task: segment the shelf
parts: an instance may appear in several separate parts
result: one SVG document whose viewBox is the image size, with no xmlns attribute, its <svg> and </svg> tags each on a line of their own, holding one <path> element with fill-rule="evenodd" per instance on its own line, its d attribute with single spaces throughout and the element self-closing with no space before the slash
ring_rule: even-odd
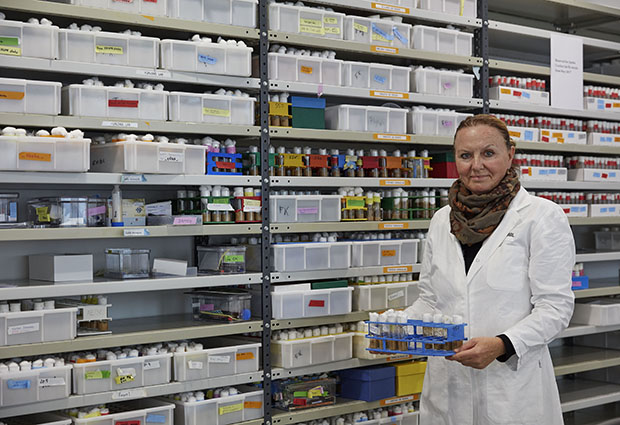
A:
<svg viewBox="0 0 620 425">
<path fill-rule="evenodd" d="M 291 319 L 276 319 L 271 321 L 272 330 L 297 328 L 300 327 L 317 326 L 337 323 L 356 322 L 363 320 L 368 320 L 369 315 L 369 311 L 357 311 L 346 314 L 340 315 L 325 316 Z"/>
<path fill-rule="evenodd" d="M 77 62 L 24 57 L 2 56 L 2 66 L 7 68 L 33 70 L 37 71 L 102 76 L 163 82 L 186 83 L 205 86 L 230 87 L 244 89 L 259 89 L 259 79 L 224 75 L 216 75 L 148 68 L 142 68 L 105 64 Z"/>
<path fill-rule="evenodd" d="M 296 34 L 277 31 L 269 31 L 269 41 L 273 43 L 290 44 L 294 45 L 348 52 L 375 56 L 379 56 L 384 58 L 391 57 L 395 59 L 409 59 L 427 62 L 433 62 L 463 66 L 482 66 L 482 59 L 477 57 L 444 54 L 436 52 L 403 48 L 376 46 L 368 44 L 345 40 L 330 39 L 302 34 Z M 395 53 L 383 53 L 387 50 L 391 50 Z M 378 47 L 377 51 L 373 50 L 374 47 Z"/>
<path fill-rule="evenodd" d="M 102 173 L 89 172 L 85 173 L 63 172 L 34 172 L 0 171 L 0 184 L 17 184 L 22 185 L 26 184 L 45 185 L 51 184 L 56 185 L 113 185 L 117 184 L 131 186 L 185 186 L 214 185 L 237 186 L 260 186 L 260 176 L 232 176 L 210 175 L 182 175 L 160 174 L 136 174 Z"/>
<path fill-rule="evenodd" d="M 102 239 L 106 238 L 145 237 L 172 237 L 245 234 L 260 234 L 260 223 L 255 224 L 233 224 L 178 226 L 156 226 L 134 227 L 105 227 L 57 228 L 33 229 L 0 229 L 0 242 L 13 241 L 53 240 Z M 134 234 L 125 236 L 125 231 L 129 231 L 143 234 Z"/>
<path fill-rule="evenodd" d="M 343 187 L 347 186 L 366 187 L 379 187 L 385 189 L 396 187 L 406 187 L 425 188 L 429 187 L 436 188 L 448 188 L 454 181 L 454 179 L 430 178 L 426 179 L 418 178 L 376 178 L 366 177 L 362 178 L 358 177 L 277 177 L 271 176 L 271 187 L 310 187 L 314 188 L 319 187 Z"/>
<path fill-rule="evenodd" d="M 590 279 L 589 285 L 588 289 L 574 291 L 575 297 L 577 299 L 583 298 L 598 297 L 614 295 L 620 295 L 620 286 L 616 278 L 615 281 L 608 279 Z"/>
<path fill-rule="evenodd" d="M 115 320 L 111 322 L 110 327 L 113 333 L 105 335 L 82 337 L 73 340 L 8 346 L 0 347 L 0 359 L 55 353 L 90 350 L 110 347 L 145 344 L 184 339 L 192 339 L 257 332 L 262 331 L 262 322 L 258 320 L 232 323 L 193 321 L 191 314 L 186 315 L 166 315 L 150 317 Z"/>
<path fill-rule="evenodd" d="M 384 101 L 395 101 L 409 103 L 432 105 L 446 105 L 463 107 L 478 108 L 482 107 L 482 99 L 466 98 L 432 95 L 417 93 L 405 93 L 389 91 L 374 90 L 341 86 L 333 86 L 320 84 L 270 80 L 270 91 L 283 92 L 303 93 L 315 95 L 335 96 L 368 100 Z"/>
<path fill-rule="evenodd" d="M 261 283 L 261 273 L 248 273 L 245 274 L 187 277 L 167 277 L 147 279 L 111 280 L 96 279 L 92 282 L 70 283 L 59 283 L 36 281 L 25 282 L 26 286 L 8 287 L 0 286 L 0 300 L 39 298 L 49 298 L 95 294 L 109 294 L 189 289 L 196 288 L 206 288 L 224 286 Z"/>
<path fill-rule="evenodd" d="M 574 217 L 569 219 L 569 223 L 572 225 L 611 225 L 620 224 L 620 217 Z M 616 187 L 614 190 L 618 190 Z M 602 190 L 602 188 L 598 190 Z"/>
<path fill-rule="evenodd" d="M 620 330 L 620 325 L 598 326 L 592 325 L 572 324 L 557 337 L 559 338 L 565 338 L 572 337 L 602 333 Z"/>
<path fill-rule="evenodd" d="M 386 274 L 403 273 L 419 273 L 421 268 L 421 264 L 415 264 L 411 265 L 387 266 L 363 267 L 355 267 L 347 269 L 331 270 L 306 271 L 290 272 L 271 272 L 271 282 L 274 283 L 304 281 L 324 279 L 341 278 L 382 275 Z"/>
<path fill-rule="evenodd" d="M 575 153 L 580 155 L 589 154 L 593 155 L 608 154 L 620 155 L 620 146 L 590 145 L 585 145 L 565 143 L 528 142 L 521 141 L 517 141 L 516 148 L 520 150 L 528 150 Z"/>
<path fill-rule="evenodd" d="M 557 115 L 567 117 L 574 117 L 580 119 L 590 119 L 614 121 L 620 121 L 620 113 L 606 112 L 594 110 L 575 110 L 556 108 L 549 106 L 528 104 L 526 103 L 490 100 L 490 108 L 493 110 L 501 110 L 514 111 L 532 114 L 541 113 L 539 114 Z"/>
<path fill-rule="evenodd" d="M 554 366 L 555 375 L 559 376 L 600 369 L 620 365 L 620 350 L 613 350 L 579 346 L 561 346 L 550 349 Z"/>
<path fill-rule="evenodd" d="M 263 373 L 260 371 L 192 381 L 179 382 L 129 389 L 82 395 L 72 395 L 67 398 L 56 400 L 44 401 L 15 406 L 0 408 L 0 417 L 6 417 L 57 410 L 77 408 L 92 405 L 97 405 L 114 402 L 151 397 L 156 397 L 183 392 L 195 391 L 225 386 L 247 384 L 261 381 Z"/>
<path fill-rule="evenodd" d="M 305 223 L 292 223 L 270 224 L 270 229 L 271 233 L 292 233 L 315 232 L 338 232 L 361 231 L 384 231 L 409 230 L 428 229 L 431 220 L 413 220 L 411 221 L 381 221 L 343 222 L 327 222 Z"/>
<path fill-rule="evenodd" d="M 387 133 L 383 134 L 379 134 L 367 132 L 349 131 L 308 129 L 284 127 L 270 127 L 270 138 L 275 139 L 316 140 L 328 140 L 338 142 L 349 141 L 358 143 L 391 144 L 424 145 L 434 145 L 452 147 L 454 138 L 448 137 L 416 135 L 393 134 Z"/>
<path fill-rule="evenodd" d="M 374 409 L 394 404 L 400 404 L 405 402 L 419 400 L 419 394 L 411 396 L 395 397 L 395 398 L 370 402 L 338 398 L 335 405 L 321 407 L 289 412 L 274 409 L 275 414 L 272 417 L 274 425 L 287 425 L 335 416 L 345 415 L 351 413 Z"/>
<path fill-rule="evenodd" d="M 606 252 L 590 253 L 576 254 L 576 262 L 589 262 L 612 261 L 620 261 L 620 252 L 617 251 L 613 252 Z"/>
<path fill-rule="evenodd" d="M 476 18 L 465 17 L 453 14 L 446 14 L 433 11 L 414 8 L 415 9 L 404 8 L 399 6 L 389 5 L 384 1 L 385 5 L 393 8 L 390 10 L 376 6 L 375 2 L 368 0 L 311 0 L 307 3 L 312 3 L 326 6 L 350 8 L 356 11 L 361 11 L 377 13 L 384 15 L 392 15 L 401 16 L 407 18 L 413 18 L 417 20 L 472 27 L 481 27 L 481 20 Z"/>
<path fill-rule="evenodd" d="M 364 367 L 378 365 L 384 365 L 390 363 L 414 359 L 415 357 L 411 355 L 394 355 L 396 356 L 386 358 L 371 360 L 355 358 L 310 366 L 291 369 L 273 368 L 272 371 L 272 379 L 280 379 L 305 375 L 318 374 L 322 373 L 353 368 Z"/>
<path fill-rule="evenodd" d="M 167 30 L 219 35 L 223 37 L 236 37 L 248 39 L 259 39 L 259 31 L 255 28 L 249 28 L 205 22 L 184 20 L 158 16 L 152 16 L 108 10 L 101 8 L 95 8 L 35 0 L 3 0 L 2 9 L 11 10 L 32 14 L 36 13 L 48 16 L 60 16 L 75 19 L 81 19 L 107 22 L 128 25 L 136 25 Z"/>
<path fill-rule="evenodd" d="M 168 133 L 214 135 L 245 136 L 259 136 L 260 128 L 256 126 L 207 124 L 184 122 L 160 121 L 148 121 L 129 119 L 68 116 L 57 116 L 28 114 L 0 113 L 0 125 L 8 125 L 16 127 L 22 127 L 51 128 L 60 126 L 72 129 L 78 128 L 84 130 L 99 130 L 113 132 L 120 130 L 136 132 Z"/>
<path fill-rule="evenodd" d="M 563 379 L 558 381 L 558 386 L 563 412 L 568 412 L 620 401 L 620 385 L 584 379 Z"/>
<path fill-rule="evenodd" d="M 593 182 L 571 181 L 521 181 L 522 185 L 528 190 L 535 189 L 545 189 L 568 190 L 594 190 L 598 191 L 609 190 L 620 190 L 620 182 Z M 582 217 L 583 219 L 596 220 L 596 217 Z"/>
</svg>

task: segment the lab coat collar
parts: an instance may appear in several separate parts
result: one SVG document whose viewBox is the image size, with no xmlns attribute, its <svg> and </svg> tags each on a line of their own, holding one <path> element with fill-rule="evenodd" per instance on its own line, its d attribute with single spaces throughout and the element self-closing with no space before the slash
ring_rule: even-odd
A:
<svg viewBox="0 0 620 425">
<path fill-rule="evenodd" d="M 469 284 L 477 273 L 514 228 L 521 220 L 522 210 L 530 204 L 531 200 L 529 194 L 522 186 L 517 194 L 510 204 L 507 211 L 499 225 L 485 241 L 476 256 L 467 274 L 467 283 Z"/>
</svg>

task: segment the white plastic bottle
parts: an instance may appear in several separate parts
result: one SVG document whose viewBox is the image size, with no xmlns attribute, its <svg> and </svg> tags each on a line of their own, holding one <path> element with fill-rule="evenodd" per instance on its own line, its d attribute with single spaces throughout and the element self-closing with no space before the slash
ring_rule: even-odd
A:
<svg viewBox="0 0 620 425">
<path fill-rule="evenodd" d="M 122 193 L 119 185 L 115 185 L 112 194 L 112 214 L 111 223 L 112 227 L 120 227 L 124 226 L 123 220 L 122 207 Z"/>
</svg>

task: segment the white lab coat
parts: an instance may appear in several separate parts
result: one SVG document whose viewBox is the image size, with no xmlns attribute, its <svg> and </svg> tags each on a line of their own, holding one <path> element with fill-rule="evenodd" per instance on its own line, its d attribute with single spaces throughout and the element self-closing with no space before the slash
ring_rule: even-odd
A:
<svg viewBox="0 0 620 425">
<path fill-rule="evenodd" d="M 574 297 L 571 288 L 571 274 L 575 259 L 574 241 L 567 218 L 559 206 L 547 200 L 530 195 L 521 187 L 498 227 L 485 241 L 466 275 L 461 246 L 450 230 L 448 205 L 434 215 L 429 229 L 420 277 L 420 298 L 409 308 L 420 313 L 437 309 L 444 314 L 463 316 L 466 323 L 466 338 L 507 334 L 517 353 L 505 363 L 494 361 L 482 371 L 439 357 L 429 357 L 421 400 L 421 425 L 563 425 L 558 391 L 547 344 L 566 328 L 573 313 Z"/>
</svg>

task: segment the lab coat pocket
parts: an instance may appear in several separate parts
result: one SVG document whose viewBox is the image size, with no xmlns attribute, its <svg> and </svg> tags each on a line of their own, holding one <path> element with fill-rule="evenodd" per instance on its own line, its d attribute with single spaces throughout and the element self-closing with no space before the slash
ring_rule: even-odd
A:
<svg viewBox="0 0 620 425">
<path fill-rule="evenodd" d="M 516 372 L 504 363 L 494 362 L 487 368 L 487 414 L 492 424 L 514 424 L 517 419 L 519 424 L 542 424 L 543 412 L 543 387 L 542 370 L 540 366 L 540 352 L 530 353 L 529 359 Z"/>
<path fill-rule="evenodd" d="M 527 278 L 527 265 L 526 248 L 514 242 L 504 242 L 493 254 L 486 265 L 486 277 L 487 283 L 492 289 L 506 291 L 522 291 Z"/>
</svg>

